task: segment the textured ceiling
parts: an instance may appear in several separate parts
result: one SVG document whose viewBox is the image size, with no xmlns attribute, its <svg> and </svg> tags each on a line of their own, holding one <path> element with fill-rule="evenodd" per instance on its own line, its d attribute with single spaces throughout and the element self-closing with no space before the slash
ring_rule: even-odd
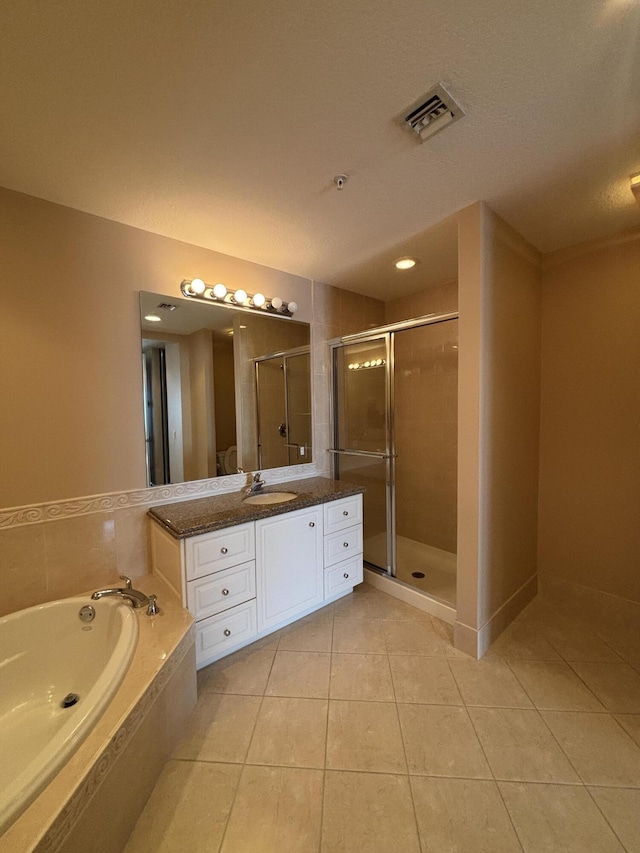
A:
<svg viewBox="0 0 640 853">
<path fill-rule="evenodd" d="M 0 68 L 0 185 L 269 266 L 366 292 L 384 284 L 369 263 L 475 200 L 484 199 L 542 252 L 639 224 L 640 210 L 628 188 L 628 174 L 640 170 L 640 4 L 635 0 L 547 0 L 515 4 L 510 0 L 395 0 L 324 0 L 318 3 L 181 0 L 62 0 L 52 3 L 26 0 L 2 7 Z M 443 81 L 467 112 L 464 119 L 420 146 L 396 121 L 401 111 L 438 81 Z M 340 171 L 350 175 L 346 188 L 338 193 L 331 180 Z"/>
</svg>

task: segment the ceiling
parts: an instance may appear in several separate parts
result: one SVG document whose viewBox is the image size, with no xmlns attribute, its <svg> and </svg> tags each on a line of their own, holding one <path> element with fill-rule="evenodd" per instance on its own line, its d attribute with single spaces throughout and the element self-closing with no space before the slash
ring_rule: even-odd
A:
<svg viewBox="0 0 640 853">
<path fill-rule="evenodd" d="M 640 224 L 640 209 L 629 192 L 629 174 L 640 170 L 640 3 L 636 0 L 544 0 L 520 5 L 507 0 L 394 0 L 325 0 L 321 3 L 189 0 L 62 0 L 52 3 L 26 0 L 3 7 L 0 64 L 0 185 L 104 217 L 290 272 L 374 295 L 389 287 L 389 274 L 381 268 L 415 240 L 423 256 L 412 282 L 439 263 L 449 269 L 455 253 L 451 223 L 433 227 L 466 205 L 482 198 L 543 253 Z M 405 108 L 441 80 L 466 111 L 464 118 L 422 144 L 398 120 Z M 339 192 L 332 178 L 343 171 L 350 178 Z"/>
</svg>

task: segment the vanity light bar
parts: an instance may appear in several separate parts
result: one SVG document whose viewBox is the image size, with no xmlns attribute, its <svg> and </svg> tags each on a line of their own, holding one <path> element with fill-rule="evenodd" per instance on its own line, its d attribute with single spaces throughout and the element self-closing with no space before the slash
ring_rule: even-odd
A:
<svg viewBox="0 0 640 853">
<path fill-rule="evenodd" d="M 376 359 L 368 360 L 361 363 L 357 362 L 348 364 L 348 369 L 351 370 L 369 369 L 383 366 L 386 364 L 386 360 L 381 358 Z"/>
<path fill-rule="evenodd" d="M 209 301 L 261 311 L 266 311 L 290 317 L 297 311 L 297 303 L 291 301 L 287 303 L 277 296 L 269 299 L 260 293 L 250 294 L 241 288 L 231 291 L 222 283 L 218 283 L 212 286 L 206 283 L 201 279 L 196 278 L 191 280 L 182 280 L 180 287 L 181 291 L 186 297 L 199 299 L 203 301 Z"/>
</svg>

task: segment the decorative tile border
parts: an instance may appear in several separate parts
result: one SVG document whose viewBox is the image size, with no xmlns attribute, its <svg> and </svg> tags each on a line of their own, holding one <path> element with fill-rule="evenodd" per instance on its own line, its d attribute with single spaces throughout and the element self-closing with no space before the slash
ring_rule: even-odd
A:
<svg viewBox="0 0 640 853">
<path fill-rule="evenodd" d="M 172 485 L 83 497 L 64 501 L 30 505 L 0 510 L 0 529 L 17 527 L 65 518 L 69 518 L 107 511 L 150 505 L 172 500 L 188 499 L 237 491 L 245 485 L 247 480 L 247 474 L 238 474 Z M 278 483 L 319 475 L 317 463 L 305 463 L 307 464 L 271 469 L 267 472 L 268 483 Z"/>
<path fill-rule="evenodd" d="M 127 745 L 173 674 L 182 662 L 189 649 L 195 643 L 195 624 L 192 624 L 177 646 L 159 670 L 143 695 L 133 708 L 123 724 L 106 745 L 104 749 L 44 836 L 34 848 L 34 853 L 55 853 L 60 847 L 73 828 L 83 811 L 99 788 L 115 762 Z"/>
</svg>

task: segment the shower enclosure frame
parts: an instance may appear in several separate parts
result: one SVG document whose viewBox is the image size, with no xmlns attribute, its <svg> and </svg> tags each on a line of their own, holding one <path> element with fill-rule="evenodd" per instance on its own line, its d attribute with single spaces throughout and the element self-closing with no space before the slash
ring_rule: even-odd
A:
<svg viewBox="0 0 640 853">
<path fill-rule="evenodd" d="M 459 312 L 449 312 L 441 314 L 432 314 L 394 323 L 357 333 L 346 335 L 329 341 L 331 378 L 330 411 L 332 430 L 332 446 L 329 451 L 333 458 L 332 475 L 336 478 L 340 456 L 360 456 L 374 458 L 386 461 L 386 500 L 387 564 L 385 569 L 365 561 L 368 568 L 380 574 L 397 580 L 396 515 L 396 468 L 394 402 L 395 370 L 395 334 L 407 330 L 459 319 Z M 339 424 L 337 416 L 338 385 L 337 352 L 350 344 L 377 342 L 385 342 L 386 355 L 385 376 L 385 414 L 386 436 L 384 452 L 362 451 L 339 447 Z"/>
</svg>

